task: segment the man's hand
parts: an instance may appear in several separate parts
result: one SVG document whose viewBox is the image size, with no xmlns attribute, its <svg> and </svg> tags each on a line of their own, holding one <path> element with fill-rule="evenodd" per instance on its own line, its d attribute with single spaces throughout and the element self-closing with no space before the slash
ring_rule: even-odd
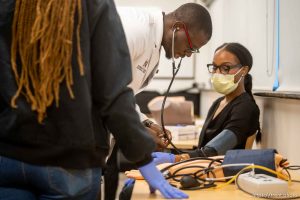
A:
<svg viewBox="0 0 300 200">
<path fill-rule="evenodd" d="M 169 141 L 173 140 L 172 139 L 172 136 L 170 131 L 166 129 L 166 136 L 164 133 L 162 127 L 157 124 L 151 123 L 144 123 L 149 134 L 152 135 L 153 138 L 157 145 L 157 151 L 160 151 L 164 149 L 169 145 Z M 165 138 L 168 137 L 169 139 Z"/>
</svg>

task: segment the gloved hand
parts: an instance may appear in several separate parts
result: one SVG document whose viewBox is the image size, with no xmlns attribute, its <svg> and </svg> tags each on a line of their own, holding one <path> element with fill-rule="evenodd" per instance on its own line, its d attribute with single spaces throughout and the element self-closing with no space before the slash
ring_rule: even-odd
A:
<svg viewBox="0 0 300 200">
<path fill-rule="evenodd" d="M 135 183 L 135 179 L 131 178 L 127 178 L 129 179 L 126 179 L 124 183 L 124 187 L 126 187 Z"/>
<path fill-rule="evenodd" d="M 174 163 L 175 161 L 175 155 L 170 153 L 158 152 L 154 152 L 152 153 L 153 161 L 156 165 L 164 163 Z"/>
<path fill-rule="evenodd" d="M 188 195 L 176 188 L 171 186 L 165 179 L 155 166 L 154 162 L 152 162 L 139 168 L 140 171 L 143 176 L 147 182 L 149 184 L 151 193 L 155 192 L 156 189 L 158 189 L 162 195 L 166 198 L 171 199 L 169 198 L 176 199 L 188 198 Z"/>
</svg>

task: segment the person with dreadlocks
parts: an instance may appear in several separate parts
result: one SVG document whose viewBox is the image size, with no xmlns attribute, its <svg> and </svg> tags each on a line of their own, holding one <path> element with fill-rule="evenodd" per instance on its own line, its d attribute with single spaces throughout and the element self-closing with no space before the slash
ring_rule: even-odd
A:
<svg viewBox="0 0 300 200">
<path fill-rule="evenodd" d="M 109 0 L 92 0 L 88 1 L 74 0 L 16 0 L 6 1 L 0 0 L 0 9 L 0 116 L 0 199 L 28 200 L 35 199 L 94 200 L 100 197 L 100 182 L 102 171 L 109 148 L 108 141 L 109 132 L 112 132 L 125 156 L 137 165 L 152 189 L 157 189 L 167 198 L 188 198 L 186 194 L 171 186 L 156 168 L 152 160 L 151 153 L 156 145 L 139 120 L 139 116 L 136 112 L 133 91 L 126 86 L 131 82 L 131 68 L 129 52 L 120 20 L 113 1 Z"/>
</svg>

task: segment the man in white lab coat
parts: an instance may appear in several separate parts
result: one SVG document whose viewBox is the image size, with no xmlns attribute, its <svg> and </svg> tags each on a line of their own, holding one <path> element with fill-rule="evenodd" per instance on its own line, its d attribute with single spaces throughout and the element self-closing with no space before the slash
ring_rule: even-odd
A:
<svg viewBox="0 0 300 200">
<path fill-rule="evenodd" d="M 133 79 L 130 86 L 134 91 L 135 95 L 142 90 L 150 81 L 157 70 L 157 68 L 159 61 L 161 45 L 166 50 L 166 57 L 170 59 L 172 56 L 172 34 L 175 28 L 175 43 L 174 47 L 175 53 L 174 58 L 189 56 L 190 57 L 192 53 L 207 43 L 211 36 L 211 22 L 209 14 L 201 5 L 192 3 L 185 4 L 173 12 L 166 15 L 159 8 L 147 8 L 119 7 L 118 10 L 121 19 L 130 53 L 132 64 Z M 194 15 L 187 11 L 195 11 Z M 196 16 L 197 13 L 200 16 Z"/>
<path fill-rule="evenodd" d="M 118 8 L 118 12 L 120 16 L 125 33 L 127 42 L 129 48 L 132 65 L 133 80 L 129 86 L 132 88 L 135 94 L 141 92 L 149 83 L 157 71 L 160 55 L 161 46 L 163 46 L 167 58 L 172 58 L 172 49 L 174 46 L 174 56 L 175 58 L 188 56 L 189 58 L 193 52 L 199 52 L 199 50 L 203 45 L 207 43 L 211 36 L 212 30 L 211 18 L 207 10 L 201 5 L 193 3 L 188 3 L 181 6 L 173 12 L 166 14 L 159 8 L 149 8 L 121 7 Z M 158 127 L 152 124 L 157 135 L 161 135 Z M 141 121 L 144 121 L 148 118 L 140 112 Z M 175 38 L 173 47 L 172 44 L 172 36 L 175 29 Z M 157 145 L 164 145 L 160 143 Z"/>
<path fill-rule="evenodd" d="M 160 55 L 161 46 L 165 50 L 167 59 L 171 59 L 188 56 L 189 57 L 194 53 L 199 52 L 199 49 L 208 42 L 212 34 L 212 25 L 211 18 L 207 10 L 199 4 L 193 3 L 188 3 L 181 6 L 171 13 L 166 14 L 157 8 L 118 7 L 118 12 L 120 16 L 125 33 L 127 42 L 129 48 L 132 65 L 132 69 L 133 79 L 129 86 L 132 88 L 135 94 L 141 92 L 150 82 L 157 71 Z M 148 132 L 152 135 L 156 142 L 158 147 L 165 147 L 169 144 L 165 139 L 160 137 L 164 135 L 159 125 L 149 122 L 146 116 L 139 112 L 141 120 L 147 128 Z M 115 199 L 116 184 L 112 184 L 115 178 L 109 172 L 105 178 L 105 200 Z M 116 159 L 116 148 L 108 162 L 110 167 L 109 171 L 117 171 L 111 165 Z"/>
</svg>

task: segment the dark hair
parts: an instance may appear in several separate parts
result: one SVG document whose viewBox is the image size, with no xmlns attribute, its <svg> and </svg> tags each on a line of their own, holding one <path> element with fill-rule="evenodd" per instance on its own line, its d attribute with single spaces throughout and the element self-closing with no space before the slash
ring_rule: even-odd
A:
<svg viewBox="0 0 300 200">
<path fill-rule="evenodd" d="M 224 43 L 215 50 L 215 52 L 221 49 L 223 49 L 233 54 L 237 57 L 239 61 L 242 66 L 247 66 L 249 67 L 249 71 L 251 70 L 253 62 L 253 59 L 251 54 L 247 48 L 242 45 L 238 43 Z M 252 94 L 252 76 L 248 73 L 245 77 L 244 84 L 246 92 L 251 96 L 254 101 L 254 98 Z"/>
<path fill-rule="evenodd" d="M 237 57 L 239 61 L 242 66 L 248 66 L 249 68 L 249 72 L 251 69 L 253 64 L 253 60 L 252 56 L 250 52 L 247 48 L 242 45 L 238 43 L 224 43 L 215 50 L 215 52 L 221 49 L 223 49 L 233 54 Z M 252 92 L 252 76 L 248 73 L 245 77 L 244 84 L 246 92 L 251 96 L 253 101 L 255 102 Z M 260 126 L 258 126 L 258 130 L 256 136 L 256 142 L 260 142 L 261 140 L 261 131 Z"/>
<path fill-rule="evenodd" d="M 207 34 L 207 39 L 210 40 L 212 33 L 212 22 L 211 17 L 207 9 L 202 6 L 202 5 L 195 3 L 186 3 L 181 6 L 174 11 L 175 19 L 184 22 L 189 30 L 190 30 L 194 33 L 202 31 Z"/>
</svg>

